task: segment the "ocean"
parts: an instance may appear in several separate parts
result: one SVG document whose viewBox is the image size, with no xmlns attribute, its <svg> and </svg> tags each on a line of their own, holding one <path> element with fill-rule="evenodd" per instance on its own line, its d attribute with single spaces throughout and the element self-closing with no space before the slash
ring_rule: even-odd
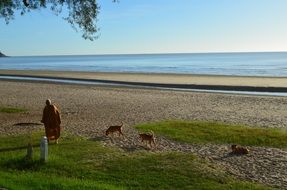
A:
<svg viewBox="0 0 287 190">
<path fill-rule="evenodd" d="M 78 71 L 101 72 L 124 72 L 147 73 L 167 73 L 190 74 L 222 75 L 245 76 L 262 76 L 283 77 L 287 77 L 287 52 L 271 52 L 267 53 L 200 53 L 178 54 L 149 54 L 127 55 L 84 55 L 54 56 L 20 56 L 0 58 L 0 70 L 41 70 L 64 71 Z"/>
</svg>

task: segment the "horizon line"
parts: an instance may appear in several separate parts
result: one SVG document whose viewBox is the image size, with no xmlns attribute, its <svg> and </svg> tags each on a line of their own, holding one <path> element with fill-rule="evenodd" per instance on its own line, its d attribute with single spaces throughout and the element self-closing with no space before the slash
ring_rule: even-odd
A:
<svg viewBox="0 0 287 190">
<path fill-rule="evenodd" d="M 169 52 L 163 53 L 165 52 L 147 53 L 111 53 L 93 54 L 57 54 L 51 55 L 53 54 L 45 55 L 16 55 L 12 56 L 4 54 L 5 55 L 8 57 L 36 57 L 55 56 L 116 56 L 139 55 L 164 55 L 171 54 L 169 55 L 184 54 L 230 54 L 257 53 L 287 53 L 287 51 L 228 51 L 211 51 L 209 52 Z M 3 53 L 1 50 L 0 52 Z"/>
</svg>

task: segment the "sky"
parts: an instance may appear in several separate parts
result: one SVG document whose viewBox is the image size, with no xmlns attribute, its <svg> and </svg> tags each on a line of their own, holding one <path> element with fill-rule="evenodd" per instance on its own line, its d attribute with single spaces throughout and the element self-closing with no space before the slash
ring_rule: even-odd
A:
<svg viewBox="0 0 287 190">
<path fill-rule="evenodd" d="M 94 41 L 85 40 L 63 19 L 65 10 L 61 16 L 56 16 L 48 10 L 37 11 L 21 16 L 17 14 L 14 19 L 7 26 L 4 19 L 0 19 L 0 51 L 10 56 L 56 55 L 78 55 L 101 54 L 131 54 L 154 53 L 188 53 L 211 52 L 246 52 L 287 51 L 287 0 L 281 0 L 122 0 L 118 3 L 114 3 L 110 0 L 99 0 L 98 2 L 101 7 L 97 24 L 100 29 L 99 38 Z"/>
</svg>

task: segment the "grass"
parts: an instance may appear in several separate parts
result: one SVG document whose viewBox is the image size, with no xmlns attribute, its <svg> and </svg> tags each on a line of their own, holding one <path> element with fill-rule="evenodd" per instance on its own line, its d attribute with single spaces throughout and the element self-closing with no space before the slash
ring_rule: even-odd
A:
<svg viewBox="0 0 287 190">
<path fill-rule="evenodd" d="M 26 109 L 18 108 L 4 107 L 0 107 L 0 113 L 18 113 L 28 111 Z"/>
<path fill-rule="evenodd" d="M 221 171 L 219 167 L 198 158 L 191 154 L 170 152 L 171 153 L 155 153 L 143 151 L 125 152 L 122 150 L 114 148 L 103 147 L 99 142 L 78 137 L 68 136 L 64 136 L 58 145 L 51 144 L 49 147 L 49 159 L 47 163 L 41 163 L 39 160 L 39 141 L 41 134 L 33 134 L 32 139 L 34 150 L 34 156 L 33 160 L 25 160 L 26 149 L 24 145 L 28 143 L 30 137 L 26 136 L 0 137 L 0 187 L 4 187 L 10 189 L 24 190 L 29 189 L 53 189 L 57 190 L 74 189 L 110 189 L 114 190 L 119 189 L 187 189 L 210 190 L 223 190 L 227 189 L 238 190 L 257 190 L 272 189 L 265 186 L 233 179 Z"/>
<path fill-rule="evenodd" d="M 287 148 L 287 132 L 279 129 L 268 129 L 251 127 L 234 125 L 230 125 L 222 123 L 209 122 L 193 121 L 164 121 L 162 122 L 142 124 L 135 126 L 138 129 L 144 131 L 148 131 L 152 130 L 157 133 L 165 136 L 171 139 L 183 142 L 192 143 L 207 143 L 222 144 L 231 143 L 245 145 L 263 146 L 270 147 Z"/>
</svg>

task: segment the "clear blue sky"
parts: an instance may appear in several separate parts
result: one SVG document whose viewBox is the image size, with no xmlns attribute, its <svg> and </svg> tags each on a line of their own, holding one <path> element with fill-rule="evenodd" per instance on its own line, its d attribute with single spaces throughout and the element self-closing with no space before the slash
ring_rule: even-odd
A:
<svg viewBox="0 0 287 190">
<path fill-rule="evenodd" d="M 212 52 L 218 52 L 279 51 L 287 51 L 287 0 L 173 0 L 120 0 L 120 3 L 112 3 L 112 0 L 100 0 L 99 3 L 101 7 L 98 24 L 100 28 L 100 38 L 92 42 L 81 38 L 81 33 L 75 32 L 67 22 L 62 19 L 62 16 L 56 16 L 52 14 L 47 10 L 30 13 L 23 16 L 17 15 L 15 20 L 13 20 L 7 26 L 2 18 L 0 21 L 0 51 L 10 56 L 32 55 L 109 54 L 149 53 Z"/>
</svg>

